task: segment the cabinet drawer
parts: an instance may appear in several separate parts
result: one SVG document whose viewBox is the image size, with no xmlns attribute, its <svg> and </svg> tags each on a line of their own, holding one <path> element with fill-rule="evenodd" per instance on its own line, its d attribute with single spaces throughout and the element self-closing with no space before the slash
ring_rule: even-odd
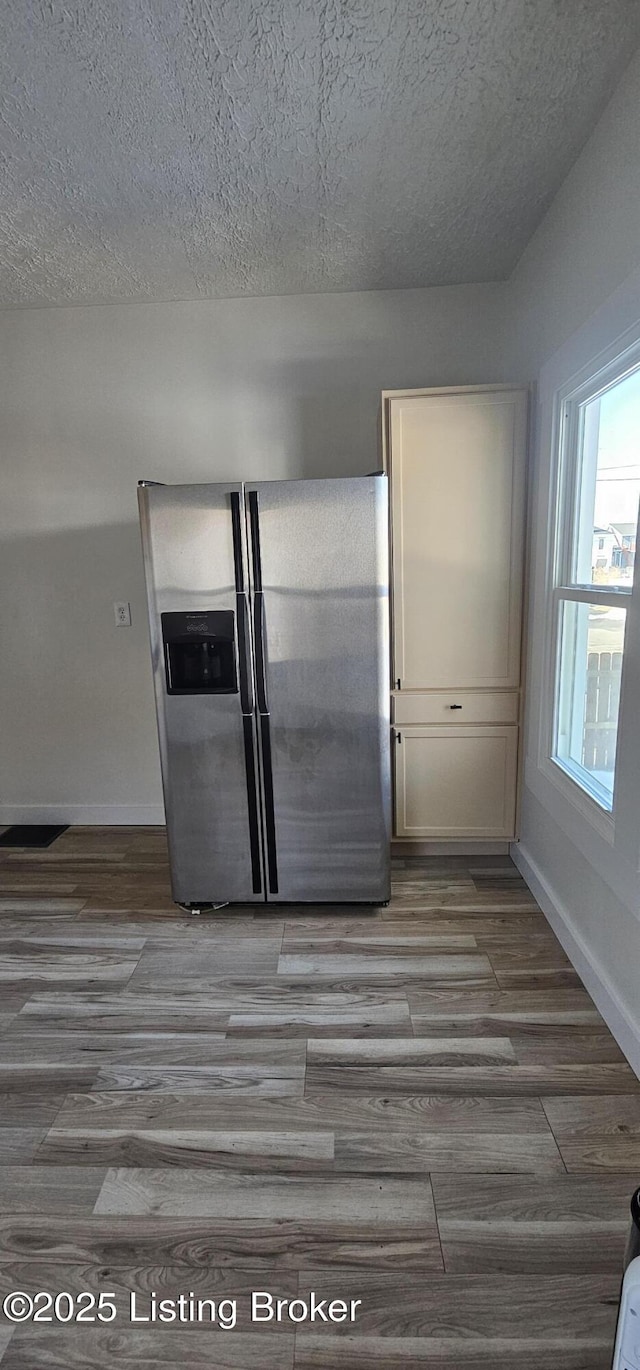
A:
<svg viewBox="0 0 640 1370">
<path fill-rule="evenodd" d="M 399 837 L 430 838 L 510 838 L 514 837 L 517 778 L 518 729 L 514 727 L 409 727 L 401 729 L 395 740 L 395 835 Z"/>
<path fill-rule="evenodd" d="M 514 724 L 518 722 L 519 698 L 517 692 L 452 691 L 448 692 L 401 692 L 393 696 L 393 721 L 397 724 Z"/>
</svg>

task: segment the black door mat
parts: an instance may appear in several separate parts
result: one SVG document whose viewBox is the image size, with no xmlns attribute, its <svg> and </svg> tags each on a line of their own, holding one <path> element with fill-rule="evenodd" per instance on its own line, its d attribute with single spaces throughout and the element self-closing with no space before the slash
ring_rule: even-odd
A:
<svg viewBox="0 0 640 1370">
<path fill-rule="evenodd" d="M 13 825 L 0 835 L 0 847 L 10 847 L 47 848 L 63 833 L 68 830 L 68 825 Z"/>
</svg>

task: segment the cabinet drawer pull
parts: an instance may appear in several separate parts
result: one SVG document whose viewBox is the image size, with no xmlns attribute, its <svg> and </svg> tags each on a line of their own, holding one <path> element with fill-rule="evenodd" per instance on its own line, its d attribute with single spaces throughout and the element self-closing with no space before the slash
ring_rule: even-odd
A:
<svg viewBox="0 0 640 1370">
<path fill-rule="evenodd" d="M 461 710 L 463 706 L 459 704 L 452 704 L 448 706 L 450 710 Z"/>
</svg>

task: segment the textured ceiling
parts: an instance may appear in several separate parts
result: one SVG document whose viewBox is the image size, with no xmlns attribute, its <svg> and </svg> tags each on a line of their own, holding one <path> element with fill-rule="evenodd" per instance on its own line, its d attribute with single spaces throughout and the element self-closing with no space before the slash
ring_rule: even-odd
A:
<svg viewBox="0 0 640 1370">
<path fill-rule="evenodd" d="M 640 38 L 639 0 L 262 0 L 3 0 L 0 66 L 0 304 L 36 304 L 405 287 L 503 278 L 509 273 L 590 131 Z"/>
</svg>

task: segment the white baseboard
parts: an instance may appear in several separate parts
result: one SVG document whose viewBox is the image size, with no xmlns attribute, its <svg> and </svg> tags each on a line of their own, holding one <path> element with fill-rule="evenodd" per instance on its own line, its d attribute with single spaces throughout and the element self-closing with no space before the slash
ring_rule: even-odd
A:
<svg viewBox="0 0 640 1370">
<path fill-rule="evenodd" d="M 612 981 L 597 963 L 582 936 L 574 925 L 569 911 L 551 888 L 540 868 L 521 843 L 512 845 L 511 857 L 531 890 L 569 958 L 583 981 L 594 1002 L 635 1073 L 640 1076 L 640 1023 L 635 1020 L 621 999 Z"/>
<path fill-rule="evenodd" d="M 163 805 L 121 804 L 106 805 L 80 804 L 18 805 L 5 804 L 0 806 L 0 826 L 6 827 L 15 824 L 63 824 L 89 826 L 150 826 L 163 825 L 165 821 Z"/>
</svg>

